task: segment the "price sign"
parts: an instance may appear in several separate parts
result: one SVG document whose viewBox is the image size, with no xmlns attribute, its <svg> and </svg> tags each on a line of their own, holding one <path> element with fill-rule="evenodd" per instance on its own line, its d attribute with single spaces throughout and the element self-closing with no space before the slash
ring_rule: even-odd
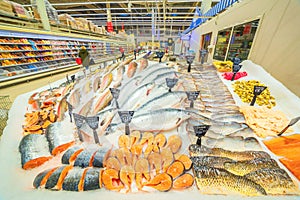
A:
<svg viewBox="0 0 300 200">
<path fill-rule="evenodd" d="M 99 117 L 97 116 L 93 116 L 89 117 L 86 117 L 85 119 L 90 128 L 93 129 L 94 140 L 96 144 L 99 144 L 99 138 L 96 130 L 98 127 L 99 121 Z"/>
<path fill-rule="evenodd" d="M 197 145 L 201 145 L 201 137 L 205 135 L 208 130 L 210 126 L 208 125 L 201 125 L 197 126 L 193 126 L 195 134 L 198 138 L 197 141 Z"/>
<path fill-rule="evenodd" d="M 109 88 L 112 95 L 115 100 L 117 110 L 118 108 L 119 110 L 119 105 L 117 100 L 119 96 L 120 92 L 120 90 L 115 88 Z"/>
<path fill-rule="evenodd" d="M 295 117 L 297 118 L 293 118 L 290 122 L 278 135 L 279 136 L 280 136 L 291 126 L 292 126 L 297 123 L 300 119 L 300 117 Z"/>
<path fill-rule="evenodd" d="M 71 79 L 74 84 L 75 80 L 75 75 L 72 75 L 71 78 Z"/>
<path fill-rule="evenodd" d="M 73 113 L 73 115 L 76 127 L 77 127 L 77 133 L 79 138 L 82 143 L 83 141 L 83 137 L 80 131 L 80 129 L 84 123 L 85 121 L 85 117 L 75 113 Z"/>
<path fill-rule="evenodd" d="M 178 80 L 177 78 L 172 79 L 170 78 L 166 78 L 166 83 L 168 88 L 169 86 L 169 92 L 171 92 L 171 89 L 177 84 Z"/>
<path fill-rule="evenodd" d="M 72 124 L 72 118 L 73 106 L 68 102 L 67 101 L 68 111 L 70 117 L 70 121 Z"/>
<path fill-rule="evenodd" d="M 157 57 L 159 58 L 159 62 L 161 62 L 162 57 L 164 56 L 164 52 L 156 52 Z"/>
<path fill-rule="evenodd" d="M 253 106 L 255 103 L 257 96 L 261 94 L 267 87 L 265 86 L 254 86 L 254 95 L 252 100 L 250 104 L 250 106 Z"/>
<path fill-rule="evenodd" d="M 239 65 L 241 62 L 240 58 L 236 57 L 235 57 L 232 59 L 233 65 Z"/>
<path fill-rule="evenodd" d="M 125 124 L 125 134 L 128 135 L 130 134 L 129 124 L 131 121 L 133 117 L 134 113 L 134 111 L 118 111 L 118 113 L 123 124 L 124 122 Z"/>
<path fill-rule="evenodd" d="M 241 69 L 242 65 L 233 65 L 233 70 L 232 68 L 233 74 L 231 81 L 234 81 L 235 77 L 237 72 Z"/>
<path fill-rule="evenodd" d="M 191 64 L 192 64 L 195 57 L 194 55 L 188 55 L 187 57 L 186 55 L 186 59 L 188 64 L 188 72 L 192 71 L 191 70 Z"/>
<path fill-rule="evenodd" d="M 188 99 L 189 100 L 191 101 L 190 106 L 192 108 L 193 108 L 194 104 L 195 99 L 196 100 L 200 93 L 200 91 L 189 91 L 191 92 L 186 92 Z"/>
</svg>

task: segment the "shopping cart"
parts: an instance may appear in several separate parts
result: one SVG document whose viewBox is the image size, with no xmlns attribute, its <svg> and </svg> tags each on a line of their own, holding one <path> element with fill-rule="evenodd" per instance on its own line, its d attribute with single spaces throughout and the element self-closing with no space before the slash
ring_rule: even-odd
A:
<svg viewBox="0 0 300 200">
<path fill-rule="evenodd" d="M 10 108 L 12 104 L 12 103 L 9 98 L 9 96 L 0 96 L 0 136 L 1 136 L 6 125 L 8 118 L 8 113 Z"/>
</svg>

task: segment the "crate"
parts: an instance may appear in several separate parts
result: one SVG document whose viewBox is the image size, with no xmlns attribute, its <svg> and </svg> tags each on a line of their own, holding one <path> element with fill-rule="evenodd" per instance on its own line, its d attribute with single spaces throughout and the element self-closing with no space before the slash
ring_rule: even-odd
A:
<svg viewBox="0 0 300 200">
<path fill-rule="evenodd" d="M 12 103 L 9 98 L 9 96 L 0 96 L 0 136 L 2 135 L 3 131 L 6 126 L 6 122 L 7 124 L 9 110 L 12 104 Z"/>
</svg>

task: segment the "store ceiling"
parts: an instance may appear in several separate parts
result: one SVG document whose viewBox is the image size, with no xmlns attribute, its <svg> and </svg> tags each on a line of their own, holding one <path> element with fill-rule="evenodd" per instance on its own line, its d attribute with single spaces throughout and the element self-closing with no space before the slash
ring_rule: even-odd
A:
<svg viewBox="0 0 300 200">
<path fill-rule="evenodd" d="M 196 6 L 201 7 L 201 1 L 197 0 L 101 0 L 48 0 L 58 12 L 60 14 L 67 13 L 74 17 L 86 18 L 94 22 L 96 25 L 105 26 L 107 21 L 107 7 L 110 7 L 113 25 L 115 30 L 120 30 L 122 25 L 124 25 L 126 32 L 133 33 L 137 36 L 144 36 L 151 35 L 152 17 L 151 18 L 152 7 L 157 14 L 156 21 L 156 28 L 159 29 L 162 36 L 166 35 L 171 36 L 177 36 L 179 31 L 185 30 L 190 24 L 192 20 Z M 24 5 L 30 5 L 30 0 L 13 0 Z M 212 0 L 212 7 L 221 0 Z"/>
</svg>

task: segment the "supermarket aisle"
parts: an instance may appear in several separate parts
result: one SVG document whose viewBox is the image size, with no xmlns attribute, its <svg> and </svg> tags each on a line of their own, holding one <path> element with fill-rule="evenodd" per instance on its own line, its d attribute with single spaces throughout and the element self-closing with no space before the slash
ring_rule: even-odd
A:
<svg viewBox="0 0 300 200">
<path fill-rule="evenodd" d="M 14 85 L 16 86 L 11 86 L 6 88 L 0 89 L 0 96 L 7 95 L 9 95 L 12 102 L 16 99 L 16 97 L 24 93 L 26 93 L 32 91 L 36 89 L 50 84 L 58 80 L 65 78 L 67 74 L 69 75 L 77 72 L 81 69 L 74 69 L 76 70 L 72 70 L 58 74 L 57 74 L 47 77 L 42 78 L 25 83 Z"/>
</svg>

